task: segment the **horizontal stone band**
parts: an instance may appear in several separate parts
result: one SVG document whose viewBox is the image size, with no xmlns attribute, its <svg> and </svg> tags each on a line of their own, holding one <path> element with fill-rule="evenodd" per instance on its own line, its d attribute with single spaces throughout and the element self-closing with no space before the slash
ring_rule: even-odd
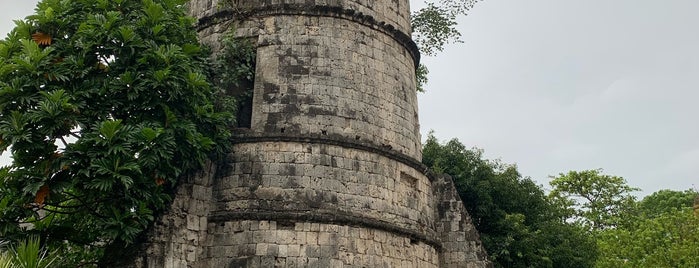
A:
<svg viewBox="0 0 699 268">
<path fill-rule="evenodd" d="M 379 31 L 391 37 L 397 42 L 407 49 L 413 59 L 416 68 L 419 66 L 420 58 L 419 48 L 410 35 L 383 21 L 379 22 L 373 16 L 364 14 L 363 13 L 337 6 L 329 6 L 298 4 L 277 4 L 253 8 L 249 10 L 235 10 L 226 9 L 205 17 L 200 18 L 198 24 L 197 29 L 202 30 L 227 20 L 243 20 L 247 18 L 254 17 L 288 15 L 315 16 L 319 16 L 340 18 L 349 20 Z"/>
<path fill-rule="evenodd" d="M 316 211 L 302 212 L 292 212 L 276 211 L 272 212 L 266 211 L 218 211 L 212 213 L 208 220 L 209 222 L 216 223 L 243 220 L 256 220 L 285 222 L 308 222 L 354 226 L 363 227 L 385 231 L 407 237 L 413 240 L 422 242 L 431 246 L 438 250 L 441 250 L 441 242 L 432 235 L 426 235 L 410 229 L 399 227 L 389 223 L 357 216 L 334 213 L 325 213 Z"/>
<path fill-rule="evenodd" d="M 372 143 L 358 140 L 354 140 L 339 136 L 290 134 L 288 135 L 272 135 L 266 134 L 238 133 L 231 139 L 234 144 L 269 142 L 290 142 L 303 143 L 322 144 L 338 146 L 365 151 L 377 154 L 391 159 L 406 165 L 424 174 L 430 181 L 434 181 L 437 175 L 426 166 L 414 158 L 392 149 L 388 146 L 379 146 Z"/>
</svg>

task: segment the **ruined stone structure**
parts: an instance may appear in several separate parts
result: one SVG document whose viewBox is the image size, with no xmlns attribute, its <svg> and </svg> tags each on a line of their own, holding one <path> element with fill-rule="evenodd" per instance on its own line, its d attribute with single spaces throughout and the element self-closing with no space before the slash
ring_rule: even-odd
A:
<svg viewBox="0 0 699 268">
<path fill-rule="evenodd" d="M 257 62 L 252 101 L 251 128 L 236 130 L 235 145 L 226 163 L 209 165 L 202 173 L 182 183 L 172 206 L 151 231 L 145 249 L 131 266 L 150 267 L 484 267 L 490 266 L 475 230 L 450 178 L 434 175 L 422 164 L 415 79 L 415 68 L 419 60 L 417 48 L 411 37 L 409 0 L 234 0 L 231 8 L 219 9 L 216 0 L 193 0 L 190 9 L 200 20 L 200 37 L 215 48 L 220 36 L 232 28 L 238 37 L 251 39 L 257 48 Z"/>
</svg>

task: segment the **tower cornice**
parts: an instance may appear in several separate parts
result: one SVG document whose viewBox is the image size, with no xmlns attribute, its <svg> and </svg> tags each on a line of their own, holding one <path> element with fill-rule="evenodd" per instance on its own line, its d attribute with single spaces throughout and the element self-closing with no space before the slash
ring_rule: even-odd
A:
<svg viewBox="0 0 699 268">
<path fill-rule="evenodd" d="M 250 8 L 246 10 L 241 10 L 223 9 L 211 15 L 202 17 L 198 20 L 197 30 L 201 31 L 225 21 L 234 20 L 243 20 L 256 17 L 279 16 L 288 15 L 317 16 L 339 18 L 349 20 L 385 34 L 392 38 L 409 52 L 417 69 L 419 65 L 421 56 L 418 47 L 409 34 L 386 22 L 377 20 L 373 16 L 339 6 L 331 6 L 308 4 L 275 4 Z"/>
</svg>

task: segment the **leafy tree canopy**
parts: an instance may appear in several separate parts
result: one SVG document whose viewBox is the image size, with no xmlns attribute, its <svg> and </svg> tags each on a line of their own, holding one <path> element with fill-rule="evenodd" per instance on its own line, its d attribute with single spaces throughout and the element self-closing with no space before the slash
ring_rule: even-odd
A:
<svg viewBox="0 0 699 268">
<path fill-rule="evenodd" d="M 17 26 L 0 44 L 0 149 L 12 151 L 13 164 L 0 170 L 0 238 L 17 240 L 36 233 L 44 243 L 71 251 L 93 252 L 97 255 L 75 257 L 77 261 L 95 258 L 105 245 L 130 244 L 150 224 L 157 212 L 165 207 L 178 178 L 197 169 L 210 156 L 226 151 L 232 117 L 229 99 L 210 83 L 209 51 L 199 45 L 194 27 L 195 20 L 185 15 L 185 0 L 43 0 L 37 5 L 36 14 L 16 22 Z M 215 79 L 231 81 L 232 77 L 219 77 Z"/>
<path fill-rule="evenodd" d="M 549 195 L 554 200 L 562 204 L 569 209 L 569 215 L 567 215 L 581 224 L 593 230 L 599 230 L 614 227 L 621 223 L 623 219 L 622 215 L 632 207 L 635 201 L 635 197 L 631 193 L 640 189 L 627 186 L 626 180 L 621 177 L 609 175 L 601 174 L 602 170 L 571 171 L 565 174 L 561 173 L 556 177 L 552 177 L 550 184 L 553 188 Z"/>
<path fill-rule="evenodd" d="M 684 191 L 664 190 L 660 190 L 645 197 L 639 202 L 637 204 L 637 208 L 639 215 L 648 218 L 652 218 L 668 212 L 672 212 L 674 210 L 680 210 L 693 207 L 695 198 L 699 195 L 699 193 L 694 190 L 689 189 Z"/>
<path fill-rule="evenodd" d="M 628 186 L 625 180 L 620 177 L 601 174 L 601 170 L 573 171 L 557 176 L 551 183 L 553 190 L 550 195 L 560 204 L 567 206 L 569 212 L 568 216 L 583 224 L 597 241 L 599 252 L 595 267 L 696 267 L 699 263 L 699 218 L 693 211 L 694 200 L 698 195 L 697 191 L 689 190 L 683 191 L 661 190 L 654 193 L 637 202 L 630 193 L 639 189 Z"/>
<path fill-rule="evenodd" d="M 603 230 L 597 234 L 598 245 L 601 253 L 597 262 L 596 267 L 699 267 L 699 223 L 699 218 L 694 213 L 692 207 L 683 200 L 687 196 L 691 195 L 696 196 L 696 192 L 690 191 L 679 191 L 661 190 L 647 197 L 637 205 L 641 208 L 636 214 L 629 214 L 630 220 L 621 227 Z M 660 200 L 664 197 L 670 197 L 665 200 Z"/>
<path fill-rule="evenodd" d="M 515 166 L 484 159 L 482 151 L 477 149 L 468 150 L 462 143 L 455 139 L 441 145 L 431 133 L 423 148 L 423 162 L 435 171 L 452 175 L 461 198 L 470 214 L 492 261 L 499 267 L 592 267 L 597 254 L 595 242 L 579 226 L 565 223 L 563 210 L 548 199 L 541 188 L 528 178 L 522 178 Z"/>
</svg>

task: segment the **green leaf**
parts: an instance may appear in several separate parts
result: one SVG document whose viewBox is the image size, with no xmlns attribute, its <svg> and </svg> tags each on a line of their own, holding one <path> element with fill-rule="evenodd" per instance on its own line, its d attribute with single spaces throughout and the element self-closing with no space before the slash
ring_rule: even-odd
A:
<svg viewBox="0 0 699 268">
<path fill-rule="evenodd" d="M 109 3 L 110 0 L 96 0 L 98 9 L 102 11 L 104 11 L 108 10 L 110 6 Z"/>
<path fill-rule="evenodd" d="M 157 22 L 161 20 L 164 16 L 164 10 L 162 6 L 153 2 L 152 0 L 144 0 L 143 2 L 145 6 L 144 8 L 144 12 L 149 20 L 152 22 Z"/>
<path fill-rule="evenodd" d="M 52 7 L 48 7 L 44 10 L 43 14 L 44 12 L 45 21 L 52 21 L 54 18 L 54 11 Z"/>
<path fill-rule="evenodd" d="M 15 247 L 11 248 L 12 263 L 18 267 L 46 268 L 53 267 L 54 262 L 58 259 L 58 255 L 51 255 L 47 256 L 47 252 L 41 246 L 39 238 L 33 236 L 25 240 L 24 240 Z"/>
<path fill-rule="evenodd" d="M 157 82 L 161 83 L 165 82 L 168 78 L 170 74 L 170 69 L 162 69 L 164 70 L 159 70 L 155 71 L 154 76 Z"/>
<path fill-rule="evenodd" d="M 134 31 L 133 27 L 127 26 L 121 26 L 119 29 L 120 36 L 122 41 L 126 43 L 133 41 L 136 35 L 135 31 Z"/>
<path fill-rule="evenodd" d="M 154 140 L 159 134 L 159 132 L 151 128 L 147 127 L 146 127 L 141 130 L 141 134 L 145 139 L 145 140 L 149 142 Z"/>
<path fill-rule="evenodd" d="M 29 122 L 28 115 L 18 111 L 12 111 L 7 121 L 0 122 L 0 131 L 5 138 L 11 143 L 26 142 L 30 142 L 31 133 L 25 128 Z"/>
<path fill-rule="evenodd" d="M 112 141 L 116 136 L 121 126 L 122 121 L 120 120 L 109 120 L 101 123 L 99 127 L 99 131 L 103 138 L 109 141 Z"/>
<path fill-rule="evenodd" d="M 208 86 L 208 83 L 205 76 L 203 74 L 199 73 L 194 73 L 190 72 L 187 76 L 187 82 L 190 86 L 195 87 L 204 87 Z"/>
<path fill-rule="evenodd" d="M 182 51 L 186 54 L 191 56 L 195 56 L 199 54 L 202 50 L 200 46 L 192 44 L 184 44 L 182 47 Z"/>
<path fill-rule="evenodd" d="M 151 28 L 152 33 L 157 36 L 158 35 L 165 29 L 165 26 L 162 24 L 157 24 Z"/>
<path fill-rule="evenodd" d="M 1 59 L 6 60 L 10 58 L 10 48 L 6 43 L 5 41 L 0 41 L 0 58 L 3 58 Z"/>
</svg>

